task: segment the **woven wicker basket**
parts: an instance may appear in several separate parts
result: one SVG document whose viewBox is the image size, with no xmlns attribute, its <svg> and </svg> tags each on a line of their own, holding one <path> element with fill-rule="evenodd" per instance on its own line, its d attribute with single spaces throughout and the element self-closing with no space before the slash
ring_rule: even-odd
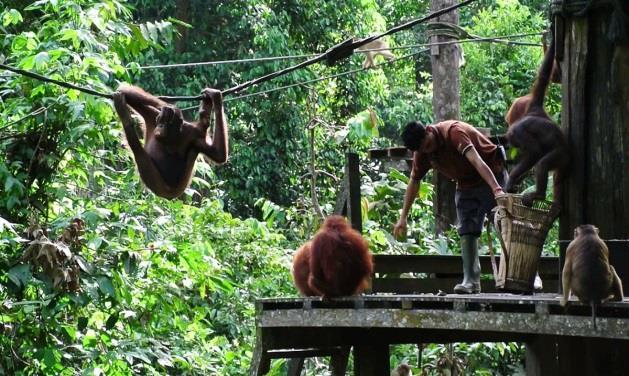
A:
<svg viewBox="0 0 629 376">
<path fill-rule="evenodd" d="M 533 291 L 533 284 L 542 250 L 548 231 L 559 213 L 550 201 L 535 201 L 532 207 L 522 205 L 522 196 L 518 194 L 507 194 L 496 197 L 497 207 L 494 221 L 503 250 L 501 255 L 498 276 L 496 283 L 496 287 L 501 290 L 530 293 Z"/>
</svg>

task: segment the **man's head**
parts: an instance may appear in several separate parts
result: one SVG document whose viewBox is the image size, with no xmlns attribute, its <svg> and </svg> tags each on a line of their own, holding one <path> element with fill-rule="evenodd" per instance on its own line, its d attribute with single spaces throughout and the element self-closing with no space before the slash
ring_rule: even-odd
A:
<svg viewBox="0 0 629 376">
<path fill-rule="evenodd" d="M 426 152 L 431 150 L 425 150 L 428 144 L 432 144 L 432 137 L 426 132 L 426 128 L 421 122 L 417 121 L 413 121 L 408 123 L 405 127 L 401 135 L 404 144 L 409 150 L 416 151 L 422 151 Z"/>
</svg>

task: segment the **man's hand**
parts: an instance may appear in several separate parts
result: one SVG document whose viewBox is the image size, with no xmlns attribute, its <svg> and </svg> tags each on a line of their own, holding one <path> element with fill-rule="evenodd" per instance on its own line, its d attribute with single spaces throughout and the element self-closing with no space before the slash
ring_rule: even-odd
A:
<svg viewBox="0 0 629 376">
<path fill-rule="evenodd" d="M 499 185 L 498 187 L 494 188 L 493 191 L 494 197 L 497 197 L 501 195 L 503 195 L 506 193 L 503 190 Z"/>
<path fill-rule="evenodd" d="M 400 218 L 398 222 L 394 225 L 393 232 L 393 234 L 396 239 L 400 239 L 401 236 L 406 236 L 407 228 L 407 219 L 405 218 Z"/>
</svg>

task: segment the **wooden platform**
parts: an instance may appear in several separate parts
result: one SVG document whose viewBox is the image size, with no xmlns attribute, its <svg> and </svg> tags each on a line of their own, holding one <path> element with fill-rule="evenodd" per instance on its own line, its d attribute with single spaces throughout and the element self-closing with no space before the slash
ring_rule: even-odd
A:
<svg viewBox="0 0 629 376">
<path fill-rule="evenodd" d="M 627 346 L 629 338 L 629 301 L 608 303 L 598 309 L 597 331 L 592 324 L 590 307 L 574 301 L 565 309 L 559 305 L 559 294 L 544 294 L 524 296 L 508 294 L 450 295 L 442 296 L 423 294 L 419 295 L 370 295 L 326 301 L 300 298 L 264 299 L 257 301 L 257 344 L 251 370 L 252 375 L 265 374 L 274 351 L 286 356 L 285 349 L 307 349 L 311 348 L 335 350 L 342 355 L 344 349 L 354 348 L 354 363 L 359 375 L 385 375 L 389 372 L 389 358 L 388 345 L 406 343 L 480 342 L 485 341 L 516 341 L 542 345 L 541 354 L 547 354 L 557 350 L 556 344 L 563 339 L 574 337 L 602 340 L 601 346 Z M 531 359 L 529 366 L 536 365 L 540 373 L 527 370 L 527 374 L 566 374 L 570 373 L 547 373 L 550 369 L 557 370 L 558 365 L 546 362 L 541 366 Z"/>
<path fill-rule="evenodd" d="M 417 329 L 432 331 L 453 331 L 448 337 L 456 341 L 466 340 L 487 341 L 493 334 L 501 340 L 522 340 L 531 335 L 580 336 L 598 338 L 629 339 L 629 299 L 622 302 L 609 302 L 599 308 L 597 314 L 597 330 L 593 329 L 590 307 L 573 300 L 566 308 L 559 306 L 559 294 L 516 295 L 515 294 L 491 294 L 463 295 L 452 294 L 440 296 L 430 294 L 414 295 L 372 295 L 323 301 L 319 298 L 260 299 L 257 303 L 259 328 L 327 328 L 335 330 L 342 328 L 367 328 L 371 330 L 381 328 Z M 326 343 L 328 344 L 347 344 L 348 337 Z M 286 342 L 300 342 L 293 337 Z M 313 345 L 312 338 L 307 338 L 308 344 Z M 418 340 L 413 334 L 411 344 Z M 324 337 L 318 342 L 327 342 Z M 439 342 L 445 338 L 441 336 Z"/>
<path fill-rule="evenodd" d="M 574 301 L 565 309 L 559 305 L 559 288 L 560 262 L 557 257 L 542 257 L 537 268 L 544 283 L 543 294 L 519 295 L 497 292 L 493 281 L 489 256 L 481 256 L 483 294 L 471 295 L 446 294 L 462 279 L 461 256 L 423 255 L 374 255 L 375 271 L 372 281 L 372 293 L 364 296 L 323 301 L 318 298 L 295 298 L 261 299 L 256 302 L 257 344 L 250 371 L 250 375 L 262 375 L 268 372 L 271 359 L 289 358 L 288 376 L 300 375 L 304 357 L 330 357 L 331 375 L 345 375 L 349 356 L 353 353 L 355 375 L 380 376 L 389 374 L 389 344 L 516 341 L 526 343 L 527 354 L 526 367 L 527 375 L 621 375 L 620 370 L 629 368 L 629 301 L 605 304 L 598 309 L 597 330 L 593 329 L 590 307 Z M 601 365 L 608 368 L 601 373 Z"/>
</svg>

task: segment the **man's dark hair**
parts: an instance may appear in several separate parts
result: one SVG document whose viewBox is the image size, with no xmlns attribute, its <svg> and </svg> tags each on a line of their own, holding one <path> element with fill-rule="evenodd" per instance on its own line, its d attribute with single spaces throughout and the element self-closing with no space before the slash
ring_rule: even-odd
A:
<svg viewBox="0 0 629 376">
<path fill-rule="evenodd" d="M 409 149 L 413 151 L 417 151 L 420 147 L 426 135 L 426 131 L 425 127 L 421 122 L 417 121 L 407 123 L 401 135 L 404 145 Z"/>
</svg>

